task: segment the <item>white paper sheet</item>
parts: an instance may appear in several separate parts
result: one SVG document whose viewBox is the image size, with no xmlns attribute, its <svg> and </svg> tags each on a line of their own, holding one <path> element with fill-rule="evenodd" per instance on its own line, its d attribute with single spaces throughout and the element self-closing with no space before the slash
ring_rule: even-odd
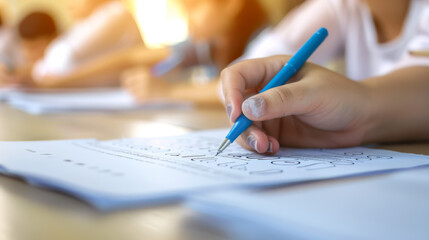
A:
<svg viewBox="0 0 429 240">
<path fill-rule="evenodd" d="M 3 96 L 10 106 L 14 107 L 32 114 L 55 113 L 59 113 L 79 111 L 122 111 L 138 109 L 163 108 L 168 107 L 184 107 L 189 108 L 191 104 L 183 102 L 173 102 L 165 100 L 158 100 L 141 104 L 137 103 L 127 91 L 119 88 L 108 88 L 106 89 L 83 89 L 59 90 L 21 91 L 17 90 L 9 92 Z"/>
<path fill-rule="evenodd" d="M 214 157 L 218 146 L 226 134 L 226 130 L 195 132 L 190 134 L 172 137 L 139 139 L 125 139 L 108 141 L 84 140 L 25 142 L 0 142 L 0 164 L 4 173 L 24 177 L 33 184 L 46 186 L 62 190 L 76 195 L 90 202 L 100 208 L 112 208 L 138 204 L 155 204 L 159 201 L 177 200 L 193 193 L 235 187 L 260 187 L 314 180 L 342 177 L 411 168 L 429 164 L 429 158 L 425 156 L 399 153 L 390 151 L 364 148 L 332 149 L 283 149 L 275 156 L 260 155 L 246 150 L 234 143 L 220 156 Z"/>
<path fill-rule="evenodd" d="M 293 188 L 287 188 L 256 191 L 227 191 L 197 196 L 189 201 L 188 205 L 199 212 L 214 217 L 211 223 L 229 232 L 233 239 L 327 239 L 331 240 L 348 239 L 360 240 L 365 239 L 399 239 L 419 239 L 424 240 L 429 239 L 429 167 L 417 170 L 406 171 L 375 177 L 323 184 L 300 185 Z"/>
</svg>

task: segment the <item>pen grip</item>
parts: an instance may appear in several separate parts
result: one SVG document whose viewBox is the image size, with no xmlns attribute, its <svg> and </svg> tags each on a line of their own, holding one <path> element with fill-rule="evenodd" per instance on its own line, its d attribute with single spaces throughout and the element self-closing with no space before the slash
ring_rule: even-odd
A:
<svg viewBox="0 0 429 240">
<path fill-rule="evenodd" d="M 295 74 L 297 70 L 296 70 L 292 64 L 286 64 L 276 76 L 259 92 L 263 92 L 269 89 L 283 85 L 287 82 L 287 80 Z M 227 138 L 232 142 L 244 131 L 252 124 L 252 121 L 247 118 L 244 114 L 241 114 L 235 123 L 226 137 Z"/>
<path fill-rule="evenodd" d="M 232 142 L 234 142 L 236 138 L 252 124 L 252 121 L 247 118 L 244 114 L 241 114 L 238 118 L 235 123 L 226 137 L 227 138 Z"/>
<path fill-rule="evenodd" d="M 300 69 L 315 50 L 317 49 L 327 36 L 329 34 L 325 28 L 321 28 L 296 52 L 283 67 L 265 87 L 260 91 L 261 93 L 267 90 L 283 85 Z M 247 118 L 244 114 L 241 114 L 231 129 L 226 138 L 232 142 L 253 123 Z"/>
</svg>

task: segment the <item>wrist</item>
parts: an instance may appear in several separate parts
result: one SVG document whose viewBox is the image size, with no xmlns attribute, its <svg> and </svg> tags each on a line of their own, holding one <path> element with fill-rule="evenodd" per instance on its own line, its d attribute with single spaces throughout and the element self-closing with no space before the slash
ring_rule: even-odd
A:
<svg viewBox="0 0 429 240">
<path fill-rule="evenodd" d="M 370 93 L 370 116 L 371 128 L 364 142 L 384 142 L 403 141 L 429 139 L 429 128 L 426 126 L 429 119 L 429 113 L 427 110 L 427 104 L 429 101 L 428 91 L 429 87 L 428 79 L 429 71 L 429 67 L 411 67 L 401 69 L 385 75 L 366 80 L 362 82 L 368 89 Z"/>
<path fill-rule="evenodd" d="M 383 124 L 384 120 L 383 105 L 379 95 L 377 93 L 377 86 L 370 81 L 362 81 L 361 83 L 366 92 L 367 102 L 366 100 L 366 105 L 365 109 L 366 115 L 364 126 L 364 134 L 361 142 L 365 144 L 370 143 L 374 143 L 382 141 L 382 137 L 384 134 Z"/>
<path fill-rule="evenodd" d="M 395 115 L 394 103 L 389 95 L 384 91 L 382 82 L 385 82 L 374 78 L 375 79 L 369 79 L 361 82 L 365 87 L 368 94 L 368 102 L 369 104 L 368 109 L 367 130 L 364 138 L 362 143 L 377 143 L 390 141 L 394 140 L 395 136 L 394 135 L 396 126 L 395 121 L 396 116 Z"/>
</svg>

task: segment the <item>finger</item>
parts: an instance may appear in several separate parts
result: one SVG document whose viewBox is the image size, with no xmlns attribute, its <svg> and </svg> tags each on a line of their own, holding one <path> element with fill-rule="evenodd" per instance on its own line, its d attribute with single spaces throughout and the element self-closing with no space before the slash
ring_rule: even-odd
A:
<svg viewBox="0 0 429 240">
<path fill-rule="evenodd" d="M 233 121 L 231 120 L 232 106 L 231 104 L 226 104 L 225 106 L 227 115 L 231 122 L 234 122 L 235 120 Z M 254 90 L 246 90 L 244 95 L 244 99 L 246 99 L 258 93 Z M 240 113 L 241 115 L 241 112 Z"/>
<path fill-rule="evenodd" d="M 262 93 L 255 95 L 243 102 L 242 109 L 243 113 L 252 121 L 262 121 L 279 118 L 287 116 L 307 113 L 318 106 L 317 95 L 312 91 L 317 90 L 312 84 L 309 84 L 305 81 L 299 81 L 270 89 Z"/>
<path fill-rule="evenodd" d="M 251 150 L 255 151 L 259 153 L 264 153 L 268 151 L 269 145 L 268 136 L 257 126 L 253 124 L 247 129 L 247 130 L 243 132 L 237 140 L 240 145 L 250 150 Z"/>
<path fill-rule="evenodd" d="M 243 132 L 237 140 L 239 144 L 247 149 L 255 151 L 259 153 L 266 153 L 273 154 L 279 151 L 280 145 L 277 139 L 273 137 L 268 135 L 256 125 L 252 125 L 252 126 L 248 128 L 245 132 Z"/>
<path fill-rule="evenodd" d="M 220 79 L 222 90 L 227 108 L 231 109 L 230 121 L 234 122 L 241 113 L 241 105 L 244 99 L 246 90 L 258 87 L 258 86 L 267 84 L 283 66 L 289 58 L 288 56 L 276 56 L 268 58 L 248 60 L 240 62 L 227 68 L 222 71 Z"/>
<path fill-rule="evenodd" d="M 278 152 L 280 146 L 279 142 L 280 130 L 280 125 L 281 121 L 278 119 L 273 119 L 275 120 L 271 120 L 260 122 L 256 122 L 256 124 L 259 128 L 263 130 L 266 135 L 267 135 L 269 144 L 266 153 L 273 154 L 277 152 Z"/>
<path fill-rule="evenodd" d="M 274 154 L 278 152 L 280 148 L 280 145 L 278 139 L 272 136 L 270 136 L 268 135 L 269 146 L 267 152 L 267 153 Z"/>
</svg>

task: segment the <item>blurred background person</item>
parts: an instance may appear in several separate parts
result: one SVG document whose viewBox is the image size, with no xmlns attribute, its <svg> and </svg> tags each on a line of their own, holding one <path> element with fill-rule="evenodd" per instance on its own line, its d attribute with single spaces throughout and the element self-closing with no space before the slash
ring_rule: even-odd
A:
<svg viewBox="0 0 429 240">
<path fill-rule="evenodd" d="M 11 57 L 11 53 L 10 49 L 13 44 L 14 36 L 13 29 L 6 21 L 4 16 L 7 9 L 7 5 L 4 1 L 0 1 L 0 87 L 9 85 L 6 83 L 14 81 L 11 74 L 10 74 L 13 67 L 13 63 Z"/>
<path fill-rule="evenodd" d="M 190 65 L 212 64 L 218 72 L 242 54 L 247 44 L 256 33 L 263 29 L 268 23 L 268 16 L 258 0 L 181 0 L 187 14 L 188 20 L 189 38 L 191 43 L 184 63 Z"/>
<path fill-rule="evenodd" d="M 10 8 L 8 4 L 2 0 L 0 0 L 0 53 L 0 57 L 3 57 L 3 54 L 8 51 L 7 50 L 13 41 L 13 29 L 11 25 L 7 20 L 6 14 L 11 11 L 8 9 Z"/>
<path fill-rule="evenodd" d="M 73 18 L 75 23 L 71 28 L 52 42 L 41 59 L 35 65 L 32 71 L 32 81 L 27 81 L 27 86 L 46 87 L 76 87 L 117 85 L 119 76 L 122 76 L 124 86 L 132 92 L 139 101 L 144 101 L 159 98 L 179 99 L 212 104 L 219 104 L 216 95 L 216 79 L 220 71 L 243 53 L 250 40 L 272 22 L 272 16 L 282 17 L 278 13 L 285 10 L 266 13 L 268 4 L 272 6 L 272 10 L 289 9 L 301 2 L 297 0 L 284 1 L 266 0 L 164 0 L 162 4 L 179 3 L 186 14 L 188 30 L 188 41 L 173 46 L 153 49 L 145 46 L 142 39 L 145 35 L 145 30 L 141 34 L 135 20 L 142 16 L 141 12 L 133 16 L 128 10 L 125 3 L 134 2 L 137 7 L 138 0 L 123 1 L 93 0 L 68 1 L 67 10 Z M 147 12 L 154 11 L 154 6 L 160 4 L 148 1 L 141 1 L 146 3 Z M 157 29 L 159 23 L 150 19 L 147 22 Z M 168 27 L 157 31 L 169 32 Z M 123 70 L 136 66 L 123 74 Z M 172 28 L 171 33 L 177 33 Z"/>
<path fill-rule="evenodd" d="M 188 22 L 189 40 L 171 48 L 171 55 L 151 69 L 144 66 L 129 71 L 123 75 L 123 86 L 129 90 L 140 101 L 144 101 L 159 98 L 165 98 L 185 100 L 189 100 L 197 103 L 215 105 L 219 104 L 216 89 L 216 79 L 220 71 L 243 53 L 250 40 L 269 24 L 269 20 L 265 10 L 260 1 L 256 0 L 180 0 L 180 4 L 184 7 Z M 195 68 L 189 77 L 193 80 L 184 82 L 168 81 L 168 71 L 174 72 L 173 76 L 174 80 L 178 77 L 176 69 L 184 71 L 188 68 Z"/>
<path fill-rule="evenodd" d="M 68 0 L 68 9 L 75 23 L 68 31 L 60 36 L 47 48 L 44 58 L 38 61 L 33 69 L 32 76 L 35 84 L 40 87 L 66 87 L 100 85 L 115 85 L 122 68 L 121 62 L 133 57 L 133 48 L 143 46 L 143 42 L 138 28 L 132 15 L 122 1 L 102 0 Z"/>
<path fill-rule="evenodd" d="M 58 28 L 53 18 L 49 13 L 41 11 L 33 11 L 35 12 L 30 12 L 20 20 L 16 28 L 4 28 L 5 34 L 2 44 L 1 61 L 2 59 L 2 77 L 1 81 L 4 86 L 15 86 L 22 85 L 31 86 L 30 75 L 35 62 L 42 58 L 47 47 L 58 35 Z"/>
</svg>

